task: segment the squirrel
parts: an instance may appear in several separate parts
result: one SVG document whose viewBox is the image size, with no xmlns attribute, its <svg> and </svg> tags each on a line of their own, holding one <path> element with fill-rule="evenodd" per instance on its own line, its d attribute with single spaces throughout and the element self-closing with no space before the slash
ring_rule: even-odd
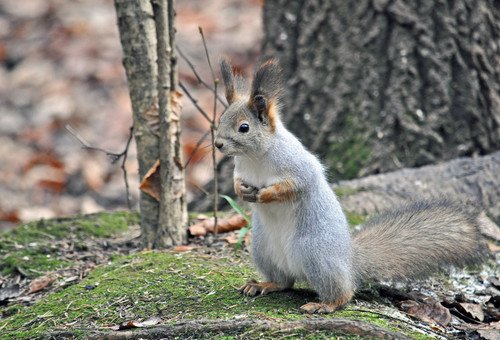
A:
<svg viewBox="0 0 500 340">
<path fill-rule="evenodd" d="M 331 313 L 349 302 L 360 284 L 366 280 L 405 279 L 426 276 L 446 265 L 463 265 L 476 261 L 480 252 L 480 237 L 478 229 L 478 212 L 476 208 L 446 199 L 429 199 L 413 203 L 379 215 L 367 221 L 362 230 L 351 235 L 345 215 L 335 194 L 329 185 L 322 164 L 283 124 L 280 118 L 280 101 L 283 91 L 281 69 L 276 59 L 270 59 L 260 65 L 256 71 L 250 89 L 246 86 L 244 78 L 234 73 L 231 65 L 225 59 L 220 63 L 228 106 L 221 116 L 214 144 L 223 154 L 234 157 L 234 190 L 238 196 L 252 205 L 253 221 L 251 253 L 258 270 L 266 282 L 248 281 L 239 290 L 248 296 L 262 295 L 291 288 L 296 281 L 306 281 L 318 293 L 320 302 L 309 302 L 299 308 L 306 313 Z"/>
</svg>

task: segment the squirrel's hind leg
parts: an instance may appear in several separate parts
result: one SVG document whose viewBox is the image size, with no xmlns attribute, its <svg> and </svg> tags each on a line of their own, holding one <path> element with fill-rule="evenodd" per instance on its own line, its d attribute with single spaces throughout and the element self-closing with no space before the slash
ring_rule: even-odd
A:
<svg viewBox="0 0 500 340">
<path fill-rule="evenodd" d="M 336 300 L 332 302 L 310 302 L 305 304 L 300 307 L 300 310 L 304 313 L 313 314 L 317 313 L 318 314 L 331 313 L 341 308 L 350 301 L 353 295 L 353 292 L 350 292 L 340 297 Z"/>
<path fill-rule="evenodd" d="M 300 307 L 301 311 L 307 313 L 331 313 L 339 309 L 349 302 L 354 295 L 355 285 L 352 274 L 352 270 L 348 261 L 340 261 L 338 257 L 322 257 L 319 262 L 317 258 L 305 258 L 307 265 L 304 266 L 304 270 L 307 280 L 312 288 L 318 293 L 320 302 L 310 302 Z"/>
</svg>

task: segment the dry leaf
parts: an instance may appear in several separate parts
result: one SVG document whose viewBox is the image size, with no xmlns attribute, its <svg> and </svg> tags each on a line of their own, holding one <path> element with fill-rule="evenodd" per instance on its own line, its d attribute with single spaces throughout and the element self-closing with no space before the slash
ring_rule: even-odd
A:
<svg viewBox="0 0 500 340">
<path fill-rule="evenodd" d="M 171 250 L 174 252 L 184 252 L 189 251 L 195 248 L 195 246 L 183 245 L 178 245 L 180 246 L 176 246 Z"/>
<path fill-rule="evenodd" d="M 61 193 L 65 187 L 66 183 L 66 181 L 64 180 L 42 179 L 37 182 L 37 185 L 41 188 L 49 190 L 56 193 Z"/>
<path fill-rule="evenodd" d="M 64 163 L 59 160 L 54 154 L 50 153 L 38 153 L 33 155 L 23 167 L 22 171 L 25 173 L 34 167 L 40 165 L 46 165 L 53 168 L 58 169 L 63 169 L 64 167 Z"/>
<path fill-rule="evenodd" d="M 142 191 L 146 193 L 158 201 L 160 201 L 160 190 L 161 186 L 160 171 L 160 161 L 158 158 L 154 164 L 148 171 L 142 180 L 139 187 Z"/>
<path fill-rule="evenodd" d="M 479 329 L 477 331 L 481 337 L 482 339 L 491 340 L 498 340 L 500 337 L 500 331 L 497 329 Z"/>
<path fill-rule="evenodd" d="M 139 321 L 133 320 L 122 323 L 122 324 L 110 327 L 113 330 L 124 330 L 134 328 L 141 328 L 146 327 L 153 326 L 161 322 L 161 319 L 158 317 L 153 317 L 141 322 Z"/>
<path fill-rule="evenodd" d="M 202 236 L 206 235 L 207 231 L 203 224 L 203 220 L 202 222 L 199 222 L 189 227 L 188 228 L 190 235 L 195 236 Z"/>
<path fill-rule="evenodd" d="M 46 275 L 31 282 L 28 294 L 34 293 L 42 290 L 53 283 L 56 279 L 54 275 Z"/>
<path fill-rule="evenodd" d="M 217 225 L 217 233 L 223 233 L 238 230 L 246 226 L 246 220 L 240 215 L 236 214 L 228 218 L 219 218 Z M 213 234 L 215 227 L 215 219 L 212 217 L 196 223 L 189 227 L 188 229 L 191 235 L 196 236 L 202 236 L 209 232 Z"/>
<path fill-rule="evenodd" d="M 224 240 L 230 244 L 236 244 L 238 241 L 238 237 L 234 233 L 228 236 L 223 238 L 223 240 Z"/>
<path fill-rule="evenodd" d="M 472 303 L 458 303 L 458 305 L 463 308 L 459 308 L 457 309 L 465 315 L 471 318 L 482 322 L 484 319 L 484 314 L 481 305 Z M 454 306 L 458 307 L 457 305 Z"/>
<path fill-rule="evenodd" d="M 443 306 L 441 304 L 439 301 L 432 300 L 428 302 L 423 303 L 411 300 L 405 300 L 400 303 L 400 308 L 408 314 L 416 318 L 425 322 L 432 323 L 437 323 L 441 325 L 446 326 L 451 320 L 451 314 L 449 310 Z"/>
<path fill-rule="evenodd" d="M 17 223 L 21 221 L 19 214 L 17 210 L 10 210 L 4 211 L 0 209 L 0 221 L 6 221 L 14 223 Z"/>
</svg>

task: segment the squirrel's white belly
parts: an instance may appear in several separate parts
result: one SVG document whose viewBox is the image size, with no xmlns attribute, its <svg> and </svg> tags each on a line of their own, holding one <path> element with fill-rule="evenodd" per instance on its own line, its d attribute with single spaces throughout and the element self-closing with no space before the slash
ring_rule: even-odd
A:
<svg viewBox="0 0 500 340">
<path fill-rule="evenodd" d="M 266 204 L 254 204 L 254 211 L 259 214 L 265 238 L 271 245 L 265 249 L 268 253 L 268 258 L 279 268 L 284 272 L 289 274 L 297 279 L 301 279 L 305 276 L 302 269 L 299 265 L 300 262 L 295 259 L 294 250 L 297 248 L 293 245 L 295 232 L 296 223 L 293 203 L 268 203 Z"/>
</svg>

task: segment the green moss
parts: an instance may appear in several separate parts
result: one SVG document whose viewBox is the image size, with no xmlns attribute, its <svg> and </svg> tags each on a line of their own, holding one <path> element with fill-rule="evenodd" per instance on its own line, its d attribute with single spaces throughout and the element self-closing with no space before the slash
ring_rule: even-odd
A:
<svg viewBox="0 0 500 340">
<path fill-rule="evenodd" d="M 169 252 L 145 252 L 131 256 L 120 257 L 110 265 L 97 268 L 80 283 L 53 294 L 32 306 L 19 310 L 13 315 L 1 321 L 0 326 L 6 338 L 30 338 L 61 328 L 96 328 L 116 325 L 128 320 L 141 320 L 157 315 L 161 316 L 164 323 L 170 323 L 182 319 L 230 319 L 235 317 L 257 319 L 292 320 L 316 316 L 303 316 L 297 307 L 316 298 L 310 290 L 299 289 L 257 298 L 242 297 L 236 289 L 248 278 L 256 277 L 256 273 L 248 265 L 246 257 L 235 251 L 225 258 L 211 256 L 200 252 L 174 254 Z M 326 317 L 345 317 L 389 326 L 389 320 L 381 321 L 372 316 L 360 312 L 345 310 Z"/>
<path fill-rule="evenodd" d="M 345 211 L 346 216 L 350 227 L 353 227 L 361 224 L 366 220 L 366 216 L 352 212 Z"/>
<path fill-rule="evenodd" d="M 335 139 L 331 143 L 327 151 L 326 158 L 329 170 L 329 175 L 336 179 L 352 179 L 358 177 L 361 170 L 365 168 L 371 162 L 372 147 L 370 141 L 373 137 L 369 134 L 372 129 L 366 129 L 366 122 L 360 119 L 356 113 L 346 111 L 339 116 L 336 125 L 338 133 Z"/>
<path fill-rule="evenodd" d="M 13 252 L 5 256 L 0 266 L 0 270 L 3 275 L 13 274 L 16 271 L 20 271 L 25 275 L 29 277 L 35 277 L 45 272 L 51 271 L 69 266 L 71 262 L 57 258 L 57 255 L 54 249 L 44 248 L 38 248 L 24 249 Z"/>
<path fill-rule="evenodd" d="M 369 163 L 371 151 L 366 140 L 354 134 L 343 139 L 341 139 L 331 145 L 327 157 L 327 159 L 330 165 L 330 175 L 338 179 L 352 179 L 358 177 L 360 171 Z"/>
<path fill-rule="evenodd" d="M 40 238 L 59 239 L 66 237 L 78 237 L 82 238 L 89 237 L 109 237 L 115 235 L 119 232 L 127 230 L 128 226 L 139 222 L 139 217 L 137 213 L 123 212 L 114 212 L 110 213 L 107 212 L 81 216 L 36 221 L 21 225 L 10 231 L 5 233 L 0 233 L 0 239 L 5 239 L 11 242 L 16 242 L 20 244 L 39 241 Z"/>
<path fill-rule="evenodd" d="M 19 270 L 28 277 L 35 277 L 41 275 L 45 272 L 62 268 L 72 264 L 65 259 L 60 258 L 60 251 L 58 241 L 64 239 L 70 239 L 76 244 L 80 243 L 89 238 L 111 237 L 127 230 L 130 225 L 138 223 L 138 214 L 127 212 L 115 212 L 111 213 L 101 213 L 77 217 L 44 220 L 23 224 L 10 231 L 0 233 L 0 274 L 7 275 Z"/>
</svg>

